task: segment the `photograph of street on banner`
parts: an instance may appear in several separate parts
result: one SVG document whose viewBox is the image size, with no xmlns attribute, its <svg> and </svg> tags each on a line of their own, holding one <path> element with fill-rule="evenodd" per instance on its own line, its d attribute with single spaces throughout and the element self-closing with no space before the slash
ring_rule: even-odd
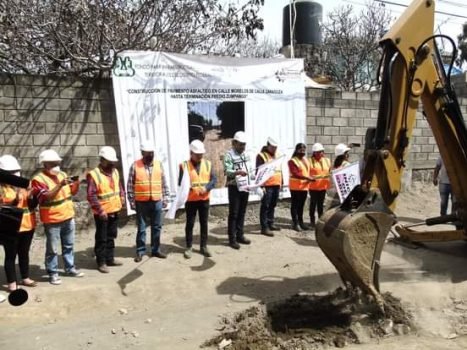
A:
<svg viewBox="0 0 467 350">
<path fill-rule="evenodd" d="M 215 174 L 217 178 L 217 183 L 216 188 L 225 187 L 225 178 L 223 170 L 223 157 L 227 150 L 231 148 L 231 142 L 236 131 L 244 130 L 245 126 L 245 107 L 244 102 L 195 101 L 187 102 L 189 138 L 190 142 L 196 139 L 203 141 L 206 149 L 205 159 L 210 160 Z"/>
</svg>

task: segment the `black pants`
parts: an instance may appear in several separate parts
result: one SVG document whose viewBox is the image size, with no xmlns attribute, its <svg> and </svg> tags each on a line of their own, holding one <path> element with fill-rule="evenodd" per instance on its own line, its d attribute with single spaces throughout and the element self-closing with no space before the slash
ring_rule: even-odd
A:
<svg viewBox="0 0 467 350">
<path fill-rule="evenodd" d="M 292 190 L 290 191 L 291 195 L 291 215 L 293 223 L 294 224 L 304 223 L 303 222 L 303 213 L 305 204 L 307 197 L 308 192 L 307 190 L 303 191 L 298 191 Z"/>
<path fill-rule="evenodd" d="M 4 247 L 5 254 L 4 267 L 8 284 L 9 283 L 17 282 L 16 274 L 15 265 L 16 256 L 18 256 L 19 266 L 22 279 L 29 278 L 29 251 L 34 232 L 34 230 L 30 230 L 32 231 L 22 232 L 17 234 L 15 238 L 5 239 L 2 243 Z"/>
<path fill-rule="evenodd" d="M 244 221 L 246 209 L 248 204 L 249 192 L 239 192 L 237 186 L 229 185 L 228 188 L 229 210 L 228 221 L 228 230 L 229 242 L 232 243 L 236 242 L 237 239 L 243 238 L 244 232 Z"/>
<path fill-rule="evenodd" d="M 99 266 L 106 263 L 114 261 L 115 238 L 117 238 L 118 222 L 118 213 L 113 213 L 107 215 L 107 220 L 102 220 L 98 215 L 94 215 L 95 224 L 96 228 L 95 237 L 95 245 L 94 250 L 96 258 L 96 261 Z"/>
<path fill-rule="evenodd" d="M 265 192 L 261 200 L 260 215 L 260 223 L 262 229 L 266 229 L 270 227 L 274 222 L 274 214 L 277 203 L 279 196 L 280 186 L 268 186 L 263 188 Z"/>
<path fill-rule="evenodd" d="M 186 244 L 187 248 L 191 248 L 193 241 L 193 230 L 196 218 L 197 211 L 199 213 L 200 231 L 200 247 L 207 247 L 208 235 L 208 226 L 209 206 L 210 208 L 209 200 L 204 201 L 189 201 L 185 203 L 186 219 L 185 232 L 186 240 Z"/>
<path fill-rule="evenodd" d="M 315 222 L 315 212 L 317 208 L 318 214 L 318 218 L 323 214 L 324 208 L 324 203 L 326 194 L 326 190 L 322 190 L 318 191 L 314 190 L 310 190 L 309 192 L 310 198 L 310 208 L 309 206 L 310 221 L 313 225 Z"/>
</svg>

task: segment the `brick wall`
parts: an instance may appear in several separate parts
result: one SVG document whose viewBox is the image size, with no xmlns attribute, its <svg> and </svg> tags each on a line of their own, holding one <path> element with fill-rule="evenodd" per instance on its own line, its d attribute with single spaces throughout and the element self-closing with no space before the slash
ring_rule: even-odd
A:
<svg viewBox="0 0 467 350">
<path fill-rule="evenodd" d="M 1 154 L 12 154 L 19 158 L 25 174 L 30 175 L 38 166 L 37 158 L 40 152 L 47 148 L 54 148 L 64 159 L 63 168 L 74 174 L 82 174 L 85 170 L 96 166 L 98 162 L 97 154 L 99 146 L 105 145 L 119 146 L 111 80 L 71 79 L 35 76 L 16 76 L 0 75 L 0 132 Z"/>
</svg>

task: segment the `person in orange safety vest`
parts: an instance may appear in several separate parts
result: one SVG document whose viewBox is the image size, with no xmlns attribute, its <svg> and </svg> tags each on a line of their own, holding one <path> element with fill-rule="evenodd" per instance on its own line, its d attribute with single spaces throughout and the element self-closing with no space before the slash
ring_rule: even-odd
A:
<svg viewBox="0 0 467 350">
<path fill-rule="evenodd" d="M 31 287 L 35 287 L 38 283 L 31 279 L 29 273 L 29 252 L 36 225 L 36 220 L 34 208 L 37 202 L 33 195 L 31 189 L 28 190 L 14 187 L 8 184 L 0 183 L 0 204 L 10 206 L 14 206 L 23 210 L 22 218 L 18 232 L 2 242 L 5 253 L 4 267 L 6 275 L 8 291 L 12 292 L 17 289 L 17 280 L 15 268 L 15 264 L 16 256 L 18 256 L 19 267 L 22 279 L 22 284 Z M 17 176 L 21 176 L 20 173 L 21 167 L 15 157 L 11 155 L 3 155 L 0 159 L 0 169 Z"/>
<path fill-rule="evenodd" d="M 314 176 L 315 181 L 309 183 L 310 207 L 309 206 L 310 222 L 313 228 L 315 225 L 315 213 L 317 208 L 318 218 L 323 214 L 324 208 L 324 203 L 327 189 L 330 187 L 330 177 L 331 163 L 330 159 L 324 156 L 324 146 L 320 143 L 315 143 L 312 147 L 312 155 L 309 160 L 310 166 L 310 176 Z"/>
<path fill-rule="evenodd" d="M 115 149 L 109 146 L 105 146 L 100 149 L 99 154 L 100 160 L 99 165 L 88 173 L 87 178 L 87 198 L 93 213 L 96 228 L 94 249 L 98 271 L 105 273 L 109 272 L 108 266 L 119 266 L 123 264 L 114 258 L 115 242 L 118 231 L 118 218 L 125 201 L 125 196 L 124 189 L 121 182 L 119 173 L 115 166 L 118 161 Z"/>
<path fill-rule="evenodd" d="M 210 161 L 203 158 L 203 156 L 206 151 L 203 143 L 199 140 L 193 140 L 190 144 L 190 159 L 180 164 L 179 169 L 179 185 L 181 185 L 184 173 L 188 171 L 190 179 L 190 188 L 185 206 L 186 218 L 185 232 L 186 242 L 186 249 L 183 256 L 187 259 L 191 258 L 192 253 L 193 233 L 193 229 L 197 213 L 199 214 L 200 230 L 200 252 L 206 257 L 211 257 L 211 253 L 207 247 L 208 239 L 208 220 L 210 204 L 210 192 L 214 187 L 217 180 Z"/>
<path fill-rule="evenodd" d="M 39 203 L 39 210 L 40 218 L 44 226 L 46 238 L 46 245 L 45 264 L 47 272 L 49 276 L 49 282 L 54 285 L 62 284 L 58 274 L 58 247 L 59 241 L 61 241 L 63 261 L 64 261 L 65 272 L 68 276 L 81 277 L 85 275 L 76 268 L 74 263 L 75 213 L 72 198 L 78 191 L 79 187 L 79 177 L 74 177 L 70 178 L 65 172 L 61 171 L 60 166 L 62 159 L 53 149 L 47 149 L 40 153 L 38 162 L 42 164 L 43 169 L 34 176 L 32 180 L 32 186 L 37 195 Z"/>
</svg>

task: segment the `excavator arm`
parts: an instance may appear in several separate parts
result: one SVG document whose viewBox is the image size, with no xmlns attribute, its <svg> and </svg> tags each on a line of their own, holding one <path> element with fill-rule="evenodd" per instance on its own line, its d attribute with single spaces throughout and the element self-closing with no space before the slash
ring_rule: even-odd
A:
<svg viewBox="0 0 467 350">
<path fill-rule="evenodd" d="M 432 131 L 448 174 L 456 201 L 455 215 L 440 219 L 436 222 L 457 221 L 463 228 L 467 227 L 467 180 L 467 132 L 458 103 L 450 82 L 449 71 L 446 75 L 433 35 L 435 0 L 414 0 L 380 42 L 383 52 L 381 63 L 381 93 L 376 127 L 368 129 L 365 140 L 364 167 L 362 173 L 362 185 L 356 188 L 339 207 L 331 209 L 324 214 L 317 223 L 316 236 L 319 245 L 330 261 L 334 264 L 343 280 L 373 296 L 384 312 L 384 302 L 379 292 L 379 261 L 386 238 L 392 225 L 397 221 L 394 212 L 397 198 L 400 192 L 402 175 L 405 168 L 417 111 L 421 102 L 426 119 Z M 436 231 L 426 234 L 400 228 L 399 233 L 411 240 L 436 239 Z M 465 233 L 462 229 L 449 232 L 444 231 L 439 240 L 466 238 Z"/>
</svg>

